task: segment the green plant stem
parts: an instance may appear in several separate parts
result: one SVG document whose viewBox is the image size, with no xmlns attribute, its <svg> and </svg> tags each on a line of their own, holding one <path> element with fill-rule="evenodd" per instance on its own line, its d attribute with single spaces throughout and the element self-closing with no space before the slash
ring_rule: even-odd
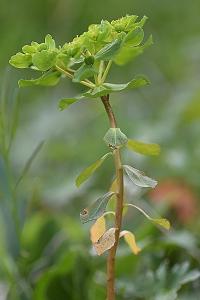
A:
<svg viewBox="0 0 200 300">
<path fill-rule="evenodd" d="M 114 150 L 114 158 L 116 174 L 117 182 L 117 201 L 115 213 L 115 228 L 117 229 L 115 235 L 115 243 L 113 247 L 109 250 L 109 253 L 107 259 L 107 300 L 115 300 L 115 261 L 117 249 L 119 241 L 119 237 L 121 229 L 122 222 L 123 202 L 124 195 L 123 172 L 123 166 L 122 168 L 120 149 L 118 148 Z M 117 123 L 109 101 L 109 95 L 106 96 L 102 96 L 101 99 L 104 105 L 107 114 L 109 119 L 110 125 L 113 129 L 117 127 Z"/>
<path fill-rule="evenodd" d="M 58 66 L 56 66 L 56 69 L 71 79 L 73 79 L 74 76 L 69 72 L 68 71 L 63 69 Z M 93 83 L 88 80 L 86 81 L 88 82 L 84 81 L 80 81 L 81 84 L 86 86 L 90 88 L 94 88 L 95 86 Z"/>
<path fill-rule="evenodd" d="M 104 61 L 100 61 L 99 71 L 98 76 L 98 84 L 101 84 L 101 80 L 103 75 L 104 67 Z"/>
<path fill-rule="evenodd" d="M 101 80 L 101 83 L 105 83 L 103 82 L 105 81 L 109 71 L 112 64 L 112 60 L 110 60 L 107 65 Z"/>
</svg>

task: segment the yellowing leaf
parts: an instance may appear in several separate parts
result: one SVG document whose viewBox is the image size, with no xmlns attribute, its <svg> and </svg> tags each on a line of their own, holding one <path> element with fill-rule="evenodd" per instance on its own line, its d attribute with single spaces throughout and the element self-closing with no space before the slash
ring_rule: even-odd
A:
<svg viewBox="0 0 200 300">
<path fill-rule="evenodd" d="M 149 220 L 153 223 L 162 227 L 165 229 L 169 230 L 170 228 L 170 223 L 167 219 L 163 218 L 153 218 L 148 215 L 143 209 L 133 204 L 127 203 L 129 204 L 124 205 L 127 206 L 133 207 L 135 208 L 139 211 Z"/>
<path fill-rule="evenodd" d="M 104 216 L 103 216 L 99 218 L 98 218 L 91 228 L 90 231 L 90 236 L 92 243 L 96 243 L 103 234 L 105 233 L 106 229 L 106 224 Z"/>
<path fill-rule="evenodd" d="M 105 232 L 102 237 L 101 236 L 97 242 L 93 244 L 97 254 L 100 255 L 104 253 L 106 251 L 110 249 L 114 246 L 115 242 L 115 236 L 116 228 L 111 228 Z"/>
<path fill-rule="evenodd" d="M 135 152 L 145 155 L 159 155 L 160 153 L 160 146 L 157 144 L 149 144 L 134 140 L 129 139 L 126 145 L 127 148 Z"/>
<path fill-rule="evenodd" d="M 134 234 L 129 231 L 124 230 L 124 232 L 123 230 L 120 234 L 120 237 L 124 237 L 124 238 L 126 242 L 127 243 L 134 254 L 137 255 L 141 250 L 137 245 L 136 243 Z"/>
<path fill-rule="evenodd" d="M 151 217 L 151 221 L 157 225 L 158 225 L 168 230 L 170 229 L 170 223 L 167 219 L 163 218 L 153 219 Z"/>
<path fill-rule="evenodd" d="M 112 153 L 110 152 L 106 154 L 98 160 L 81 172 L 81 174 L 77 177 L 76 182 L 76 186 L 78 187 L 90 177 L 96 170 L 97 169 L 101 166 L 105 159 L 110 155 L 112 155 Z"/>
<path fill-rule="evenodd" d="M 116 193 L 117 193 L 118 189 L 117 178 L 115 178 L 112 183 L 110 187 L 109 191 Z"/>
</svg>

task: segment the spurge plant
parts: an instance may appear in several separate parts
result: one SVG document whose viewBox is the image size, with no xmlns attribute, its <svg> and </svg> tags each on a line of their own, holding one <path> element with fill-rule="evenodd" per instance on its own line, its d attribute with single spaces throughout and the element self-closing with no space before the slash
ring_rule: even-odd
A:
<svg viewBox="0 0 200 300">
<path fill-rule="evenodd" d="M 142 209 L 135 205 L 124 202 L 124 174 L 126 174 L 133 183 L 140 187 L 154 188 L 158 182 L 148 177 L 142 172 L 131 166 L 122 164 L 121 155 L 121 151 L 122 147 L 126 147 L 131 150 L 144 155 L 157 155 L 160 151 L 160 147 L 156 144 L 148 144 L 134 140 L 128 139 L 118 126 L 117 122 L 110 103 L 110 95 L 120 91 L 142 87 L 149 84 L 148 78 L 141 76 L 137 76 L 127 83 L 119 84 L 109 83 L 105 81 L 113 63 L 119 66 L 126 64 L 142 53 L 148 47 L 152 44 L 152 38 L 151 36 L 143 43 L 144 35 L 143 27 L 147 17 L 143 17 L 140 21 L 137 21 L 138 17 L 134 15 L 128 15 L 120 19 L 110 22 L 102 20 L 100 24 L 93 24 L 89 26 L 88 31 L 79 36 L 75 37 L 72 42 L 66 43 L 62 46 L 57 47 L 52 37 L 48 34 L 43 43 L 33 42 L 29 45 L 22 46 L 22 51 L 11 57 L 10 64 L 17 68 L 29 68 L 43 74 L 38 78 L 26 80 L 23 79 L 19 80 L 19 87 L 25 87 L 34 85 L 51 86 L 57 85 L 61 78 L 69 78 L 72 82 L 84 85 L 88 89 L 83 93 L 73 98 L 62 99 L 59 103 L 60 110 L 64 110 L 72 104 L 85 98 L 100 100 L 104 106 L 109 121 L 110 127 L 104 137 L 104 141 L 109 148 L 109 152 L 105 154 L 99 159 L 87 168 L 77 177 L 76 182 L 77 187 L 87 180 L 102 164 L 110 156 L 114 157 L 115 173 L 114 182 L 112 183 L 111 188 L 106 194 L 100 197 L 88 207 L 81 211 L 80 216 L 82 223 L 90 222 L 94 222 L 91 228 L 91 240 L 98 255 L 108 251 L 107 262 L 107 300 L 115 300 L 115 259 L 120 237 L 124 237 L 134 254 L 138 254 L 141 250 L 136 243 L 134 234 L 126 230 L 122 230 L 122 224 L 123 208 L 126 206 L 136 209 L 152 222 L 169 230 L 170 224 L 166 219 L 156 219 L 152 218 Z M 114 223 L 112 228 L 106 229 L 105 215 L 112 214 L 114 217 Z M 116 200 L 115 211 L 106 211 L 107 204 L 111 198 Z"/>
</svg>

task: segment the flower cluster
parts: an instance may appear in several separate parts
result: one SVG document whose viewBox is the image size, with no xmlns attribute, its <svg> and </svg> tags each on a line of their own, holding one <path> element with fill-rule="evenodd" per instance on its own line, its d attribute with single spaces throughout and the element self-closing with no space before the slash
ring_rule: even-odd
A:
<svg viewBox="0 0 200 300">
<path fill-rule="evenodd" d="M 93 24 L 89 26 L 88 31 L 79 36 L 75 37 L 71 42 L 66 43 L 62 46 L 56 47 L 55 42 L 49 33 L 45 38 L 45 42 L 41 43 L 33 42 L 29 45 L 22 46 L 22 51 L 11 57 L 10 62 L 11 65 L 17 68 L 30 68 L 44 72 L 58 67 L 66 70 L 73 67 L 79 67 L 84 64 L 92 66 L 97 70 L 101 60 L 106 61 L 112 60 L 117 64 L 125 64 L 135 56 L 143 52 L 144 48 L 150 44 L 151 44 L 151 37 L 145 44 L 141 45 L 144 37 L 144 33 L 142 28 L 147 18 L 143 17 L 139 22 L 136 22 L 138 17 L 134 15 L 130 16 L 128 15 L 122 18 L 109 22 L 103 19 L 100 24 Z M 93 69 L 92 76 L 95 72 Z"/>
</svg>

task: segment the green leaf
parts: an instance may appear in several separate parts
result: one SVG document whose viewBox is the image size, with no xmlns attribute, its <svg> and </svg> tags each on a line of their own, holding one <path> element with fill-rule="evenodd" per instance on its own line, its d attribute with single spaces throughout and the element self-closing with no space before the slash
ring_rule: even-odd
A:
<svg viewBox="0 0 200 300">
<path fill-rule="evenodd" d="M 49 34 L 47 34 L 45 38 L 45 43 L 47 46 L 49 50 L 55 50 L 55 42 L 51 35 Z"/>
<path fill-rule="evenodd" d="M 110 199 L 114 194 L 113 192 L 109 192 L 99 198 L 87 208 L 83 209 L 80 215 L 81 222 L 84 223 L 91 221 L 96 220 L 103 215 L 106 209 L 107 204 Z"/>
<path fill-rule="evenodd" d="M 115 149 L 126 144 L 128 140 L 128 139 L 125 134 L 121 132 L 120 128 L 110 128 L 105 135 L 103 139 L 107 146 L 109 146 L 111 149 Z"/>
<path fill-rule="evenodd" d="M 137 56 L 143 53 L 144 50 L 153 44 L 153 40 L 151 35 L 144 44 L 139 46 L 132 46 L 128 45 L 128 44 L 123 47 L 121 47 L 120 51 L 116 56 L 114 60 L 114 62 L 118 65 L 123 65 L 134 59 Z"/>
<path fill-rule="evenodd" d="M 108 44 L 96 53 L 95 58 L 97 60 L 103 60 L 105 61 L 112 60 L 116 54 L 119 50 L 122 42 L 120 39 L 116 39 L 111 43 Z"/>
<path fill-rule="evenodd" d="M 130 180 L 136 185 L 140 187 L 149 187 L 153 188 L 157 185 L 157 181 L 148 177 L 142 172 L 132 167 L 127 165 L 123 165 L 123 167 Z"/>
<path fill-rule="evenodd" d="M 21 87 L 26 87 L 38 85 L 45 86 L 54 86 L 59 82 L 61 75 L 59 72 L 55 71 L 56 72 L 51 72 L 47 73 L 36 79 L 27 80 L 23 79 L 19 80 L 18 84 L 20 88 Z"/>
<path fill-rule="evenodd" d="M 43 50 L 40 52 L 38 52 L 33 55 L 32 60 L 33 63 L 35 67 L 36 67 L 41 71 L 46 71 L 53 67 L 55 65 L 57 53 L 55 52 L 51 52 L 48 50 Z"/>
<path fill-rule="evenodd" d="M 133 140 L 129 139 L 126 145 L 127 148 L 131 150 L 140 154 L 147 155 L 159 155 L 160 153 L 160 146 L 157 144 L 149 144 L 145 143 L 135 140 Z"/>
<path fill-rule="evenodd" d="M 83 64 L 74 74 L 73 82 L 79 82 L 87 78 L 89 78 L 93 76 L 97 73 L 93 66 L 89 65 Z"/>
<path fill-rule="evenodd" d="M 37 47 L 32 45 L 26 45 L 22 47 L 22 51 L 26 54 L 33 54 L 37 52 Z"/>
<path fill-rule="evenodd" d="M 153 218 L 148 215 L 143 209 L 133 204 L 127 203 L 129 204 L 125 204 L 125 206 L 137 208 L 136 209 L 139 211 L 149 220 L 153 223 L 162 227 L 165 229 L 169 230 L 170 228 L 170 223 L 167 219 L 163 218 Z"/>
<path fill-rule="evenodd" d="M 59 103 L 59 108 L 61 111 L 66 109 L 72 104 L 82 99 L 83 98 L 85 97 L 83 96 L 76 96 L 78 97 L 70 98 L 61 99 Z"/>
<path fill-rule="evenodd" d="M 81 174 L 77 177 L 76 182 L 76 186 L 78 187 L 90 177 L 102 164 L 108 156 L 112 155 L 112 153 L 110 152 L 106 154 L 98 160 L 81 172 Z"/>
<path fill-rule="evenodd" d="M 119 92 L 125 90 L 137 88 L 147 85 L 150 83 L 148 79 L 144 76 L 143 75 L 139 75 L 129 82 L 125 84 L 118 84 L 104 83 L 103 85 L 95 87 L 94 89 L 90 90 L 84 94 L 85 97 L 96 98 L 115 92 Z"/>
<path fill-rule="evenodd" d="M 56 60 L 56 66 L 66 69 L 64 68 L 68 68 L 67 67 L 70 61 L 70 57 L 68 55 L 61 53 L 57 55 Z"/>
<path fill-rule="evenodd" d="M 15 54 L 17 55 L 12 56 L 10 60 L 9 59 L 9 63 L 13 66 L 17 68 L 28 68 L 32 63 L 32 58 L 30 54 L 24 54 L 19 52 L 19 53 Z"/>
<path fill-rule="evenodd" d="M 144 32 L 142 28 L 140 27 L 138 27 L 136 28 L 128 33 L 125 37 L 124 36 L 122 47 L 123 50 L 123 47 L 132 46 L 138 46 L 142 41 L 144 37 Z"/>
</svg>

